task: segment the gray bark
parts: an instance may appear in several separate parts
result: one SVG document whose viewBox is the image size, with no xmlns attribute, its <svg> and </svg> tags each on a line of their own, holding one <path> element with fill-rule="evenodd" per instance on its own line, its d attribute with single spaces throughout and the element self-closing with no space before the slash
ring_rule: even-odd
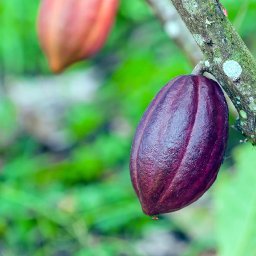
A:
<svg viewBox="0 0 256 256">
<path fill-rule="evenodd" d="M 225 15 L 223 7 L 218 0 L 171 0 L 172 4 L 169 1 L 169 7 L 165 0 L 147 0 L 154 10 L 156 14 L 162 22 L 165 28 L 169 26 L 172 27 L 174 23 L 178 24 L 182 36 L 176 37 L 169 31 L 168 35 L 176 41 L 190 58 L 195 59 L 194 54 L 195 47 L 190 48 L 185 44 L 189 41 L 189 37 L 183 37 L 186 33 L 184 27 L 172 13 L 173 4 L 200 48 L 204 56 L 204 61 L 200 63 L 201 68 L 212 74 L 225 91 L 234 105 L 239 115 L 236 126 L 247 138 L 254 146 L 256 143 L 256 62 L 252 55 L 241 38 L 235 30 L 233 26 Z"/>
<path fill-rule="evenodd" d="M 243 134 L 254 144 L 256 144 L 256 62 L 252 55 L 241 38 L 236 31 L 223 12 L 223 8 L 218 0 L 171 0 L 180 15 L 193 36 L 204 55 L 205 59 L 204 64 L 209 71 L 216 79 L 227 93 L 239 113 L 238 127 Z"/>
</svg>

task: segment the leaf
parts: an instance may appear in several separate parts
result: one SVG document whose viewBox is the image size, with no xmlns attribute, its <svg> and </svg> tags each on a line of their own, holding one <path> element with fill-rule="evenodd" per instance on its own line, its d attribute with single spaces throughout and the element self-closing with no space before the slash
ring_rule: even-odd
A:
<svg viewBox="0 0 256 256">
<path fill-rule="evenodd" d="M 231 177 L 224 176 L 220 177 L 217 187 L 215 196 L 216 204 L 216 229 L 219 248 L 219 256 L 256 256 L 256 190 L 255 186 L 256 182 L 256 150 L 249 145 L 244 145 L 234 150 L 234 157 L 236 162 L 235 167 L 235 171 Z"/>
</svg>

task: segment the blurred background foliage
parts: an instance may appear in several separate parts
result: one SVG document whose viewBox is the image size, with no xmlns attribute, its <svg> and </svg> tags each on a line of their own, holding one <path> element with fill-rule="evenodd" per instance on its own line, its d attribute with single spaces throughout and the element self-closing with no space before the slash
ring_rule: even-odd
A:
<svg viewBox="0 0 256 256">
<path fill-rule="evenodd" d="M 242 138 L 236 130 L 231 128 L 235 120 L 235 114 L 230 115 L 230 136 L 226 157 L 217 181 L 210 191 L 196 203 L 178 212 L 161 216 L 159 221 L 154 221 L 143 214 L 130 182 L 129 173 L 129 156 L 131 141 L 136 125 L 149 102 L 156 93 L 167 81 L 180 74 L 188 74 L 192 68 L 183 52 L 165 34 L 159 22 L 154 16 L 144 0 L 122 0 L 114 28 L 103 50 L 91 60 L 74 65 L 62 75 L 54 76 L 50 73 L 45 59 L 39 47 L 36 34 L 36 19 L 39 1 L 1 0 L 0 5 L 0 135 L 0 164 L 1 168 L 0 185 L 0 255 L 7 256 L 31 255 L 86 256 L 133 255 L 157 256 L 182 255 L 187 256 L 198 255 L 245 256 L 256 255 L 256 191 L 254 187 L 256 180 L 256 151 L 252 146 L 241 142 Z M 61 90 L 65 91 L 68 78 L 91 72 L 98 84 L 91 99 L 72 103 L 60 110 L 52 103 L 46 108 L 41 108 L 32 118 L 22 114 L 21 107 L 14 99 L 22 96 L 21 101 L 29 104 L 35 100 L 35 89 L 50 84 L 50 89 L 61 82 Z M 222 3 L 228 11 L 229 17 L 254 55 L 256 57 L 256 27 L 255 22 L 256 0 L 223 0 Z M 53 121 L 58 120 L 58 126 L 65 138 L 64 142 L 55 143 L 56 136 L 48 142 L 46 138 L 53 135 L 44 133 L 47 129 L 39 123 L 41 117 L 47 116 L 48 110 L 54 109 Z M 81 85 L 90 88 L 92 82 L 88 81 Z M 40 103 L 30 106 L 29 111 Z M 51 97 L 46 96 L 45 105 Z M 24 90 L 30 93 L 24 95 Z"/>
</svg>

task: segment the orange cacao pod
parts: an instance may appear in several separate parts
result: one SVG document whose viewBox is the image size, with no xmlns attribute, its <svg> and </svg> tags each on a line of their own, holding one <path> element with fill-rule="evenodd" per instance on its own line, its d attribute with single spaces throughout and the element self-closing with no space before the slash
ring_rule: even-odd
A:
<svg viewBox="0 0 256 256">
<path fill-rule="evenodd" d="M 62 71 L 71 64 L 82 59 L 89 58 L 100 50 L 104 44 L 113 23 L 118 5 L 118 0 L 42 0 L 39 12 L 38 21 L 38 33 L 40 44 L 48 59 L 49 64 L 53 72 L 57 73 Z"/>
</svg>

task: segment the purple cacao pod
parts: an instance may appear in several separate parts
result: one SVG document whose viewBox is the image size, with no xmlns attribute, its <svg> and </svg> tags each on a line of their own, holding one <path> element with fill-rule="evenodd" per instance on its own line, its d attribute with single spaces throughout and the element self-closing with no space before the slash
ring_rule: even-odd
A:
<svg viewBox="0 0 256 256">
<path fill-rule="evenodd" d="M 216 179 L 221 164 L 223 160 L 228 134 L 228 109 L 226 101 L 220 86 L 214 81 L 203 76 L 195 75 L 179 76 L 168 83 L 157 95 L 149 106 L 138 126 L 133 143 L 130 164 L 131 178 L 134 188 L 142 206 L 143 211 L 148 215 L 157 215 L 162 213 L 166 213 L 178 210 L 190 204 L 203 195 Z"/>
</svg>

